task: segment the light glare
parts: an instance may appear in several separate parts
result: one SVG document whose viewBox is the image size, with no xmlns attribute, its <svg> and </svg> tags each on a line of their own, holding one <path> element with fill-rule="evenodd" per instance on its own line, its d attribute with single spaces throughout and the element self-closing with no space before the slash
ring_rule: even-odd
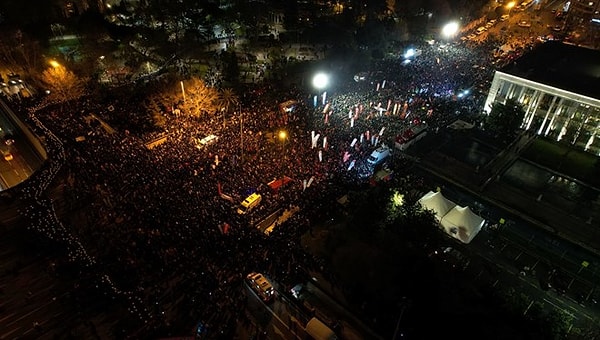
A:
<svg viewBox="0 0 600 340">
<path fill-rule="evenodd" d="M 329 80 L 327 75 L 323 73 L 319 73 L 315 75 L 312 82 L 314 87 L 318 89 L 322 89 L 325 88 L 328 84 Z"/>
<path fill-rule="evenodd" d="M 458 30 L 459 30 L 459 26 L 457 22 L 451 22 L 443 26 L 442 33 L 445 37 L 452 37 L 457 34 Z"/>
</svg>

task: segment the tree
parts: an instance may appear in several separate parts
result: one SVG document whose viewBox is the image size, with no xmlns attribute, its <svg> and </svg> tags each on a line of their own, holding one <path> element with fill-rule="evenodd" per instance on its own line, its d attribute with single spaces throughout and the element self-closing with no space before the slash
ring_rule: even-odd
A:
<svg viewBox="0 0 600 340">
<path fill-rule="evenodd" d="M 195 77 L 188 80 L 181 81 L 171 81 L 166 90 L 160 90 L 151 95 L 150 102 L 160 103 L 161 106 L 168 108 L 175 107 L 181 110 L 183 114 L 186 114 L 198 117 L 205 113 L 215 113 L 219 107 L 219 93 L 216 88 L 207 86 L 203 81 Z"/>
<path fill-rule="evenodd" d="M 230 112 L 231 108 L 236 106 L 239 102 L 239 98 L 238 97 L 233 90 L 229 88 L 224 88 L 221 92 L 219 96 L 218 103 L 220 107 L 224 108 L 226 112 Z"/>
<path fill-rule="evenodd" d="M 509 140 L 515 137 L 517 131 L 521 125 L 525 116 L 525 112 L 522 105 L 513 99 L 508 99 L 505 104 L 501 103 L 493 103 L 491 111 L 486 120 L 486 129 L 491 132 L 497 137 L 503 140 Z"/>
<path fill-rule="evenodd" d="M 26 34 L 19 30 L 8 31 L 0 37 L 0 59 L 6 68 L 15 73 L 25 73 L 25 76 L 29 76 L 39 70 L 40 60 L 42 60 L 42 49 L 39 43 Z"/>
<path fill-rule="evenodd" d="M 54 65 L 43 72 L 41 76 L 41 81 L 47 88 L 49 92 L 47 100 L 53 102 L 64 103 L 79 98 L 84 94 L 85 88 L 85 80 L 77 76 L 72 72 L 68 70 L 63 66 L 57 63 L 54 64 Z"/>
</svg>

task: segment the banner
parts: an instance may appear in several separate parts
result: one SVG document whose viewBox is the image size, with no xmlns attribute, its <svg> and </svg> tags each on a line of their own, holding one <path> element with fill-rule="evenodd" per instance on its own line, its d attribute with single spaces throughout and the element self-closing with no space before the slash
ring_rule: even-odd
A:
<svg viewBox="0 0 600 340">
<path fill-rule="evenodd" d="M 354 118 L 351 118 L 350 123 L 350 127 L 353 128 L 354 126 Z"/>
<path fill-rule="evenodd" d="M 382 136 L 385 129 L 385 127 L 382 127 L 379 133 L 379 136 Z"/>
<path fill-rule="evenodd" d="M 313 130 L 312 133 L 312 139 L 311 148 L 315 148 L 317 147 L 317 143 L 320 136 L 320 134 L 316 134 L 316 136 Z"/>
<path fill-rule="evenodd" d="M 355 160 L 352 160 L 350 163 L 350 164 L 347 170 L 349 171 L 353 168 L 355 164 Z"/>
<path fill-rule="evenodd" d="M 327 147 L 327 139 L 326 135 L 323 139 L 323 149 L 326 149 Z"/>
<path fill-rule="evenodd" d="M 355 143 L 356 145 L 357 140 L 358 139 L 354 138 L 350 145 L 350 147 L 354 147 Z"/>
<path fill-rule="evenodd" d="M 310 176 L 312 177 L 310 178 L 307 184 L 307 187 L 311 187 L 309 186 L 313 183 L 314 179 L 314 176 Z"/>
<path fill-rule="evenodd" d="M 319 161 L 322 162 L 322 150 L 319 150 L 318 153 Z"/>
</svg>

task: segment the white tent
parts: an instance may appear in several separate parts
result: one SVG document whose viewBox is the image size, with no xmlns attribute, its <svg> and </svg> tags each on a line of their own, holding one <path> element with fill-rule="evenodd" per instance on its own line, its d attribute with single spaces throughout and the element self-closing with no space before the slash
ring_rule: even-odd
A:
<svg viewBox="0 0 600 340">
<path fill-rule="evenodd" d="M 457 205 L 453 202 L 444 197 L 441 192 L 436 192 L 430 191 L 421 198 L 420 197 L 419 202 L 424 209 L 431 210 L 433 211 L 438 222 L 442 220 L 445 215 L 453 208 Z"/>
<path fill-rule="evenodd" d="M 442 226 L 448 234 L 464 243 L 469 243 L 481 229 L 485 221 L 485 220 L 471 211 L 469 207 L 461 207 L 457 205 L 447 213 L 441 220 L 441 224 Z"/>
</svg>

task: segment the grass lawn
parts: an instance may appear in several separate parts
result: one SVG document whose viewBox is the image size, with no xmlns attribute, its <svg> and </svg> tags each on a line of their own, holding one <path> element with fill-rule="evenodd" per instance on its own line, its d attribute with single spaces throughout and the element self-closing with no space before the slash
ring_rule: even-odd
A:
<svg viewBox="0 0 600 340">
<path fill-rule="evenodd" d="M 599 185 L 600 181 L 594 173 L 594 167 L 599 158 L 592 154 L 545 138 L 536 138 L 528 149 L 524 150 L 523 157 L 529 160 L 554 170 L 592 185 Z"/>
</svg>

